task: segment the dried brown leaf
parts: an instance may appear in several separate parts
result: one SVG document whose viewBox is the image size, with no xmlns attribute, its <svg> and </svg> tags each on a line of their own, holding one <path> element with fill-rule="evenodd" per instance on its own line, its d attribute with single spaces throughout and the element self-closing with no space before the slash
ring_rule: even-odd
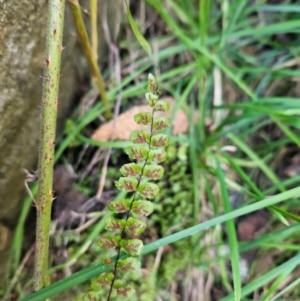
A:
<svg viewBox="0 0 300 301">
<path fill-rule="evenodd" d="M 134 115 L 143 112 L 151 112 L 152 108 L 148 105 L 138 105 L 140 106 L 135 106 L 127 111 L 119 115 L 114 125 L 114 120 L 112 120 L 100 126 L 92 135 L 92 139 L 100 141 L 117 140 L 129 140 L 130 133 L 136 130 L 145 130 L 149 129 L 149 126 L 144 126 L 136 124 L 134 120 Z M 179 109 L 176 113 L 174 120 L 172 124 L 172 135 L 178 135 L 187 132 L 189 123 L 188 117 L 182 109 Z M 172 110 L 175 104 L 174 99 L 170 97 L 162 99 L 170 103 L 170 110 L 167 112 L 159 112 L 155 113 L 155 118 L 161 117 L 165 117 L 170 118 Z"/>
</svg>

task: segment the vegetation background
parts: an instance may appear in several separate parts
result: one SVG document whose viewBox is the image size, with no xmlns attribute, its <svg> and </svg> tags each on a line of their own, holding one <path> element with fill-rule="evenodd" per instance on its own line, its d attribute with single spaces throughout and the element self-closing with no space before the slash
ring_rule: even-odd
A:
<svg viewBox="0 0 300 301">
<path fill-rule="evenodd" d="M 140 31 L 151 46 L 153 54 L 151 59 L 138 43 L 125 17 L 119 33 L 112 36 L 104 30 L 110 53 L 102 72 L 110 105 L 115 115 L 144 103 L 147 74 L 152 71 L 156 76 L 163 96 L 173 103 L 171 117 L 174 128 L 165 164 L 166 173 L 160 183 L 161 193 L 154 202 L 156 209 L 147 219 L 148 229 L 143 236 L 146 247 L 142 259 L 142 274 L 132 279 L 136 289 L 135 300 L 182 300 L 186 301 L 275 300 L 287 301 L 300 300 L 299 277 L 300 272 L 299 235 L 300 154 L 299 49 L 300 14 L 299 1 L 224 1 L 147 0 L 131 3 L 131 13 Z M 110 213 L 105 209 L 106 203 L 120 196 L 112 183 L 119 177 L 118 169 L 128 160 L 123 150 L 128 144 L 124 130 L 131 125 L 130 115 L 115 121 L 121 132 L 116 141 L 96 140 L 96 135 L 104 121 L 104 107 L 93 84 L 86 91 L 72 117 L 68 119 L 57 146 L 54 186 L 57 196 L 54 206 L 50 274 L 53 282 L 62 279 L 59 285 L 47 287 L 48 297 L 63 291 L 56 300 L 73 300 L 74 296 L 88 290 L 88 282 L 79 286 L 74 285 L 90 278 L 105 269 L 99 264 L 103 255 L 97 240 L 105 231 L 105 219 Z M 11 284 L 4 293 L 11 301 L 29 294 L 31 283 L 28 276 L 31 272 L 32 238 L 27 235 L 26 239 L 16 236 L 12 257 L 14 263 Z M 71 276 L 66 277 L 86 267 L 90 269 Z M 23 300 L 45 300 L 38 296 L 35 298 Z M 24 217 L 18 226 L 24 227 Z M 176 125 L 180 132 L 174 132 Z M 72 169 L 64 167 L 67 163 Z"/>
</svg>

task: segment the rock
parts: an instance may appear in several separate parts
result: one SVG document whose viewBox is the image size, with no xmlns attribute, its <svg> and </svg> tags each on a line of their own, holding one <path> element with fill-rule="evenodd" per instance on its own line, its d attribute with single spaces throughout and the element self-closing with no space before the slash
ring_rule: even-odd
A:
<svg viewBox="0 0 300 301">
<path fill-rule="evenodd" d="M 6 227 L 4 225 L 0 224 L 0 251 L 3 251 L 8 249 L 10 238 L 10 230 Z"/>
<path fill-rule="evenodd" d="M 39 135 L 40 111 L 39 107 L 41 96 L 44 55 L 45 37 L 47 18 L 47 0 L 41 0 L 32 1 L 28 0 L 21 1 L 15 0 L 0 0 L 0 96 L 0 147 L 1 151 L 0 162 L 0 223 L 11 230 L 15 227 L 18 214 L 21 208 L 20 200 L 24 189 L 24 176 L 23 167 L 29 170 L 36 169 Z M 61 79 L 59 101 L 59 118 L 65 116 L 78 85 L 78 78 L 83 74 L 88 75 L 88 71 L 86 61 L 82 54 L 77 38 L 73 20 L 66 2 L 66 15 L 64 37 L 64 44 L 66 48 L 62 55 Z M 120 12 L 120 6 L 113 1 L 103 0 L 99 3 L 108 2 L 108 14 L 113 14 L 114 10 Z M 1 252 L 2 247 L 0 244 L 0 283 L 2 283 L 4 269 L 2 265 L 6 260 Z M 115 27 L 120 20 L 109 18 Z M 100 34 L 99 48 L 103 49 L 103 39 Z"/>
</svg>

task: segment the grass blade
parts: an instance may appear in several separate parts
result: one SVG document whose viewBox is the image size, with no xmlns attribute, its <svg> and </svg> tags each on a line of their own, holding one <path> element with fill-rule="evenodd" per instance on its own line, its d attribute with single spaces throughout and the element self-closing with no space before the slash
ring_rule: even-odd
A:
<svg viewBox="0 0 300 301">
<path fill-rule="evenodd" d="M 254 162 L 255 166 L 256 166 L 261 169 L 270 180 L 275 184 L 277 184 L 281 191 L 285 190 L 283 186 L 279 184 L 281 183 L 279 179 L 275 173 L 271 170 L 263 160 L 259 158 L 257 154 L 253 151 L 243 142 L 236 136 L 230 133 L 229 135 L 228 133 L 228 138 L 233 142 Z"/>
<path fill-rule="evenodd" d="M 263 286 L 276 277 L 278 277 L 287 270 L 300 264 L 300 253 L 297 254 L 297 255 L 286 261 L 286 262 L 270 271 L 258 278 L 242 288 L 242 297 L 244 297 L 251 293 L 257 289 Z M 231 295 L 230 295 L 220 300 L 221 301 L 232 301 L 233 296 Z"/>
<path fill-rule="evenodd" d="M 146 52 L 151 59 L 152 56 L 152 51 L 150 45 L 141 33 L 134 19 L 133 18 L 128 5 L 127 1 L 125 1 L 126 5 L 127 12 L 127 16 L 132 30 L 135 36 L 142 47 Z"/>
<path fill-rule="evenodd" d="M 229 244 L 230 250 L 230 255 L 232 270 L 234 290 L 234 300 L 239 301 L 241 297 L 241 289 L 240 266 L 240 261 L 238 248 L 238 244 L 235 227 L 234 221 L 235 220 L 231 219 L 225 222 Z M 230 201 L 225 180 L 225 176 L 220 166 L 220 164 L 217 160 L 217 173 L 220 185 L 221 191 L 221 197 L 224 205 L 224 209 L 225 213 L 229 213 L 233 211 L 232 210 Z"/>
</svg>

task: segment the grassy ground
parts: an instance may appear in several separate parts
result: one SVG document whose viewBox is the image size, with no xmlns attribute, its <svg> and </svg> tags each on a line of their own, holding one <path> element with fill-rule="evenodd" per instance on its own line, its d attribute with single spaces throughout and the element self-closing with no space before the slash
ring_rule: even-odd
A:
<svg viewBox="0 0 300 301">
<path fill-rule="evenodd" d="M 229 301 L 234 300 L 287 301 L 300 300 L 299 279 L 300 270 L 299 237 L 300 231 L 299 204 L 299 135 L 300 121 L 299 51 L 300 11 L 297 1 L 225 1 L 147 0 L 132 7 L 133 14 L 154 52 L 154 65 L 141 48 L 127 24 L 124 28 L 117 43 L 118 51 L 106 68 L 105 76 L 109 98 L 113 108 L 118 98 L 122 100 L 121 109 L 125 110 L 142 101 L 145 90 L 147 72 L 156 73 L 162 94 L 176 99 L 173 116 L 181 107 L 191 119 L 194 113 L 198 114 L 197 122 L 190 122 L 188 133 L 173 137 L 168 152 L 169 156 L 165 165 L 166 175 L 161 183 L 162 193 L 157 201 L 157 209 L 148 220 L 149 228 L 144 237 L 147 245 L 143 259 L 142 277 L 133 280 L 137 289 L 137 300 Z M 99 117 L 103 112 L 103 106 L 98 101 L 82 113 L 79 109 L 68 122 L 56 153 L 58 162 L 71 164 L 79 176 L 76 186 L 84 194 L 93 196 L 97 193 L 99 176 L 107 171 L 105 186 L 108 200 L 117 195 L 112 183 L 118 177 L 117 168 L 127 161 L 122 149 L 127 145 L 124 141 L 98 142 L 90 139 L 91 132 L 101 124 Z M 109 213 L 97 210 L 88 217 L 95 221 L 81 233 L 64 228 L 60 236 L 56 231 L 54 249 L 65 253 L 61 266 L 52 268 L 53 277 L 63 277 L 78 269 L 100 261 L 101 251 L 95 241 L 104 231 L 104 219 L 98 218 Z M 15 290 L 22 294 L 27 290 L 18 284 Z M 93 99 L 92 89 L 85 99 Z M 72 289 L 77 294 L 86 288 Z M 88 169 L 94 157 L 97 162 Z M 15 246 L 16 259 L 20 250 Z M 107 151 L 109 147 L 112 151 L 108 158 Z M 159 247 L 152 243 L 159 240 Z"/>
</svg>

